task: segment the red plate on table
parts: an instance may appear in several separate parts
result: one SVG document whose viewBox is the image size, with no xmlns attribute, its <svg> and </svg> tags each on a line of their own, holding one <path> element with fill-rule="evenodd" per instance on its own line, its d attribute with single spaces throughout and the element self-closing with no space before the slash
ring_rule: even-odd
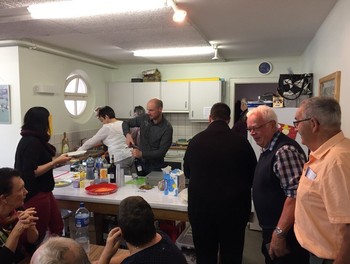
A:
<svg viewBox="0 0 350 264">
<path fill-rule="evenodd" d="M 97 184 L 91 185 L 85 188 L 86 192 L 91 195 L 105 195 L 113 193 L 117 191 L 117 186 L 116 184 L 104 183 L 100 183 L 102 184 Z"/>
</svg>

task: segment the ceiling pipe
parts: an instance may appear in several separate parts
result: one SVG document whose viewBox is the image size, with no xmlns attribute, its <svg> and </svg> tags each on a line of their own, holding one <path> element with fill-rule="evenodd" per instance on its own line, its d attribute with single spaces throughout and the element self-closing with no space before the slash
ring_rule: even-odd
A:
<svg viewBox="0 0 350 264">
<path fill-rule="evenodd" d="M 47 46 L 29 41 L 21 40 L 1 40 L 0 43 L 0 47 L 6 47 L 17 46 L 27 48 L 31 50 L 34 50 L 44 52 L 55 55 L 61 56 L 67 58 L 74 59 L 79 61 L 84 62 L 111 69 L 117 69 L 118 67 L 114 64 L 101 61 L 81 55 L 79 55 L 52 47 Z"/>
</svg>

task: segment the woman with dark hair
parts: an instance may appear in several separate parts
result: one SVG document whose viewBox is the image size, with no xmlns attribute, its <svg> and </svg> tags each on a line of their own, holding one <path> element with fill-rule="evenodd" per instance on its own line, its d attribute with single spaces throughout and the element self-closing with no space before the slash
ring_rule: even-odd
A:
<svg viewBox="0 0 350 264">
<path fill-rule="evenodd" d="M 24 207 L 26 208 L 35 207 L 39 218 L 37 222 L 37 228 L 39 232 L 39 242 L 43 239 L 48 230 L 50 234 L 57 235 L 62 235 L 63 223 L 58 205 L 52 193 L 55 184 L 53 176 L 53 169 L 56 165 L 68 162 L 71 158 L 64 154 L 53 159 L 56 154 L 56 150 L 54 146 L 48 143 L 51 134 L 49 123 L 50 112 L 44 107 L 31 107 L 24 116 L 24 123 L 21 132 L 22 137 L 17 147 L 15 158 L 15 168 L 21 172 L 21 176 L 25 183 L 28 193 L 25 200 Z"/>
<path fill-rule="evenodd" d="M 27 243 L 31 244 L 36 242 L 38 238 L 38 232 L 36 228 L 36 222 L 38 218 L 35 216 L 35 208 L 29 208 L 26 210 L 18 210 L 18 208 L 22 207 L 26 194 L 28 193 L 24 186 L 24 182 L 20 177 L 20 172 L 10 168 L 0 168 L 0 255 L 1 263 L 4 264 L 16 263 L 25 257 L 26 251 L 24 245 Z"/>
<path fill-rule="evenodd" d="M 87 150 L 98 146 L 105 145 L 108 147 L 108 151 L 109 157 L 114 156 L 114 161 L 116 165 L 119 164 L 121 169 L 123 169 L 126 174 L 130 175 L 133 164 L 133 159 L 131 153 L 131 149 L 126 145 L 125 141 L 126 139 L 123 133 L 122 128 L 122 121 L 116 119 L 114 110 L 110 106 L 105 106 L 100 108 L 97 114 L 99 119 L 103 124 L 103 125 L 94 136 L 86 141 L 78 150 Z"/>
</svg>

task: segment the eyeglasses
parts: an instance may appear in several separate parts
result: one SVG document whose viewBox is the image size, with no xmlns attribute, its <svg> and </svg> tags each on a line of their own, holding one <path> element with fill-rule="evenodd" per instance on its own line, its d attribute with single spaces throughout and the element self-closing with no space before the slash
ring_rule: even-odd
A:
<svg viewBox="0 0 350 264">
<path fill-rule="evenodd" d="M 294 128 L 295 127 L 297 127 L 299 123 L 306 121 L 308 121 L 312 119 L 310 118 L 306 118 L 304 119 L 293 121 Z"/>
<path fill-rule="evenodd" d="M 248 133 L 249 132 L 256 131 L 260 129 L 266 125 L 267 124 L 275 120 L 271 120 L 259 126 L 255 127 L 247 128 Z"/>
</svg>

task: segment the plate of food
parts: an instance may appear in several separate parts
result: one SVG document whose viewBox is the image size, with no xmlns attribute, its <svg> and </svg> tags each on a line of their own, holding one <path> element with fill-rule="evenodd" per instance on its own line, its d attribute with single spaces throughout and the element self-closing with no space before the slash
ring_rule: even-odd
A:
<svg viewBox="0 0 350 264">
<path fill-rule="evenodd" d="M 81 150 L 77 151 L 65 153 L 70 157 L 75 157 L 80 156 L 86 153 L 86 150 Z"/>
<path fill-rule="evenodd" d="M 55 182 L 55 187 L 64 187 L 70 185 L 72 182 L 72 180 L 58 180 L 56 181 Z"/>
<path fill-rule="evenodd" d="M 118 188 L 116 184 L 106 183 L 99 183 L 101 184 L 97 184 L 91 185 L 85 188 L 86 192 L 91 195 L 105 195 L 110 194 L 116 192 Z"/>
</svg>

